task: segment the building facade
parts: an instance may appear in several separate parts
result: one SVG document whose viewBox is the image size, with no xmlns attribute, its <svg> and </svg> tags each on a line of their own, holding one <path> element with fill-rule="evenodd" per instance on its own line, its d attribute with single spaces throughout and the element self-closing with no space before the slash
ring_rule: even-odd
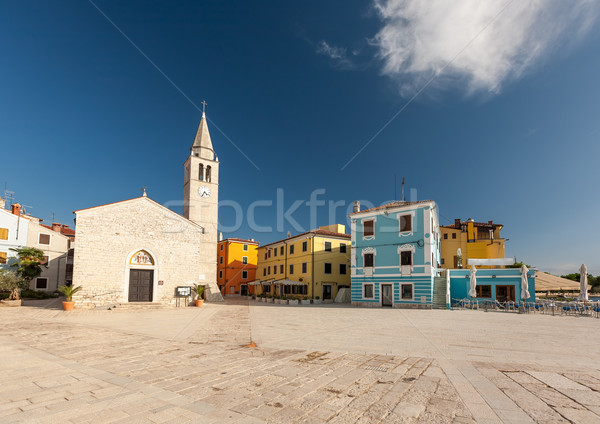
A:
<svg viewBox="0 0 600 424">
<path fill-rule="evenodd" d="M 257 251 L 259 243 L 253 240 L 248 240 L 236 238 L 230 238 L 219 241 L 217 250 L 218 254 L 217 265 L 217 283 L 222 295 L 247 295 L 250 293 L 248 283 L 255 280 L 257 265 Z"/>
<path fill-rule="evenodd" d="M 61 228 L 60 224 L 55 223 L 51 226 L 41 224 L 39 219 L 34 218 L 30 218 L 27 240 L 27 246 L 36 248 L 44 252 L 46 267 L 42 267 L 43 271 L 42 274 L 31 282 L 31 289 L 55 292 L 58 287 L 67 283 L 67 260 L 68 252 L 71 246 L 71 238 L 56 230 Z"/>
<path fill-rule="evenodd" d="M 29 224 L 29 219 L 21 215 L 21 206 L 17 203 L 13 204 L 10 211 L 5 209 L 5 204 L 4 199 L 0 199 L 0 268 L 8 268 L 15 259 L 16 254 L 10 249 L 26 247 L 27 243 Z"/>
<path fill-rule="evenodd" d="M 357 201 L 355 204 L 355 212 L 350 214 L 352 230 L 351 276 L 352 280 L 352 304 L 357 306 L 378 307 L 432 307 L 434 294 L 434 289 L 440 261 L 440 238 L 437 206 L 432 200 L 411 202 L 395 202 L 382 206 L 361 211 Z"/>
<path fill-rule="evenodd" d="M 449 269 L 468 268 L 470 267 L 469 259 L 501 259 L 505 257 L 505 242 L 500 233 L 503 226 L 489 221 L 486 223 L 476 222 L 472 219 L 465 221 L 456 219 L 454 224 L 440 227 L 441 237 L 441 267 Z M 495 266 L 480 265 L 476 264 L 482 268 L 490 268 Z M 460 260 L 457 254 L 459 248 L 461 252 L 461 256 Z"/>
<path fill-rule="evenodd" d="M 521 270 L 516 268 L 494 269 L 487 269 L 477 269 L 476 276 L 477 283 L 476 288 L 477 295 L 475 299 L 479 301 L 504 302 L 510 301 L 515 302 L 522 302 L 521 275 Z M 453 269 L 448 271 L 448 280 L 450 284 L 450 294 L 453 303 L 462 299 L 469 299 L 470 283 L 470 269 Z M 529 297 L 526 302 L 535 302 L 536 278 L 536 269 L 530 269 L 527 274 Z"/>
<path fill-rule="evenodd" d="M 78 307 L 146 302 L 168 304 L 177 304 L 177 287 L 199 284 L 206 286 L 205 295 L 207 301 L 223 300 L 216 282 L 217 271 L 218 165 L 203 112 L 199 127 L 188 157 L 184 165 L 184 205 L 183 217 L 145 196 L 129 200 L 76 211 L 77 239 L 74 255 L 73 284 L 83 288 L 73 297 Z"/>
<path fill-rule="evenodd" d="M 267 294 L 280 296 L 287 295 L 306 296 L 311 299 L 321 299 L 326 302 L 335 300 L 340 288 L 350 288 L 350 235 L 345 233 L 345 225 L 334 224 L 261 246 L 258 249 L 257 281 L 253 283 L 257 288 L 257 294 Z"/>
</svg>

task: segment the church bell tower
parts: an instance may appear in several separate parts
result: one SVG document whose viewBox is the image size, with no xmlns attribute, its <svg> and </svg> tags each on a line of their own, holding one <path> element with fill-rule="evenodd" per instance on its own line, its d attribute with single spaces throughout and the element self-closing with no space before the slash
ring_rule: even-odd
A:
<svg viewBox="0 0 600 424">
<path fill-rule="evenodd" d="M 216 254 L 218 215 L 219 162 L 212 145 L 204 110 L 189 156 L 184 165 L 184 195 L 183 216 L 202 227 L 204 232 L 206 241 L 214 241 Z"/>
</svg>

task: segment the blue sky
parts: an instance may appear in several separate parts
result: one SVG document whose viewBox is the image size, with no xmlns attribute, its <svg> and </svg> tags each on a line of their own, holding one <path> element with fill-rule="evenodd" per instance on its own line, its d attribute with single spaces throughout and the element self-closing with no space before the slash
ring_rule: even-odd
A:
<svg viewBox="0 0 600 424">
<path fill-rule="evenodd" d="M 238 202 L 244 211 L 254 200 L 276 200 L 277 188 L 283 188 L 285 209 L 298 200 L 307 201 L 314 190 L 325 189 L 319 199 L 349 203 L 357 199 L 377 204 L 394 198 L 394 175 L 406 178 L 408 188 L 416 189 L 418 198 L 437 201 L 442 225 L 466 218 L 503 223 L 508 255 L 554 273 L 575 272 L 583 261 L 591 273 L 600 274 L 598 197 L 600 34 L 594 2 L 579 0 L 565 12 L 560 2 L 492 2 L 474 12 L 472 0 L 453 2 L 346 1 L 343 6 L 313 1 L 287 2 L 99 1 L 94 3 L 147 57 L 140 53 L 90 1 L 8 1 L 0 3 L 1 74 L 0 131 L 1 144 L 0 179 L 31 212 L 49 222 L 53 212 L 59 222 L 72 223 L 73 210 L 139 196 L 143 185 L 154 200 L 166 204 L 182 200 L 183 166 L 201 116 L 196 107 L 205 98 L 213 143 L 221 162 L 220 199 Z M 287 222 L 281 232 L 255 233 L 245 219 L 240 229 L 224 236 L 253 237 L 266 244 L 296 230 Z M 276 227 L 276 207 L 257 209 L 256 223 Z M 303 205 L 292 216 L 304 229 L 310 228 L 309 208 Z M 345 168 L 346 163 L 403 107 L 402 112 Z M 220 222 L 231 227 L 236 219 L 231 208 L 222 208 Z M 328 207 L 321 207 L 317 224 L 329 223 Z M 335 221 L 345 222 L 345 208 L 338 208 Z M 228 139 L 234 142 L 259 168 L 246 159 Z"/>
</svg>

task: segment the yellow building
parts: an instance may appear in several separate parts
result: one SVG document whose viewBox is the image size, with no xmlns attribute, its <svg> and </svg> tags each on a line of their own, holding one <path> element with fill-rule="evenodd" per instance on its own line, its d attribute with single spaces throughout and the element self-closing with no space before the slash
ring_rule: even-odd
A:
<svg viewBox="0 0 600 424">
<path fill-rule="evenodd" d="M 334 224 L 271 243 L 258 248 L 258 261 L 256 279 L 257 295 L 262 293 L 279 296 L 289 295 L 319 299 L 326 301 L 335 299 L 340 288 L 350 288 L 350 252 L 351 236 L 345 233 L 345 225 Z"/>
<path fill-rule="evenodd" d="M 463 268 L 470 268 L 469 259 L 496 259 L 505 257 L 505 241 L 501 236 L 500 232 L 503 226 L 489 221 L 486 223 L 475 222 L 472 218 L 465 221 L 461 221 L 455 218 L 455 223 L 450 225 L 440 227 L 441 237 L 441 267 L 450 269 Z M 462 255 L 462 267 L 457 254 L 459 247 Z M 491 268 L 491 266 L 478 265 L 478 268 Z"/>
<path fill-rule="evenodd" d="M 257 263 L 257 251 L 259 243 L 253 240 L 248 240 L 236 238 L 229 238 L 218 242 L 217 255 L 217 283 L 222 294 L 225 295 L 245 295 L 249 294 L 249 290 L 248 283 L 255 279 Z"/>
</svg>

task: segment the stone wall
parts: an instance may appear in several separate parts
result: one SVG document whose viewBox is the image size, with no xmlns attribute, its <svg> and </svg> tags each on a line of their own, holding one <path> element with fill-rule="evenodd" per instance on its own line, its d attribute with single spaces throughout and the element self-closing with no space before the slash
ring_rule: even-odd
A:
<svg viewBox="0 0 600 424">
<path fill-rule="evenodd" d="M 130 256 L 140 250 L 145 250 L 153 256 L 155 263 L 150 269 L 154 269 L 154 291 L 153 302 L 168 304 L 175 304 L 174 292 L 177 286 L 198 283 L 216 287 L 216 240 L 203 233 L 200 227 L 148 198 L 141 197 L 136 199 L 83 210 L 76 212 L 77 220 L 77 243 L 74 253 L 74 262 L 73 285 L 84 287 L 74 298 L 78 307 L 108 306 L 127 302 L 128 281 L 130 268 L 145 269 L 144 265 L 129 265 Z M 212 296 L 209 300 L 223 300 Z"/>
</svg>

